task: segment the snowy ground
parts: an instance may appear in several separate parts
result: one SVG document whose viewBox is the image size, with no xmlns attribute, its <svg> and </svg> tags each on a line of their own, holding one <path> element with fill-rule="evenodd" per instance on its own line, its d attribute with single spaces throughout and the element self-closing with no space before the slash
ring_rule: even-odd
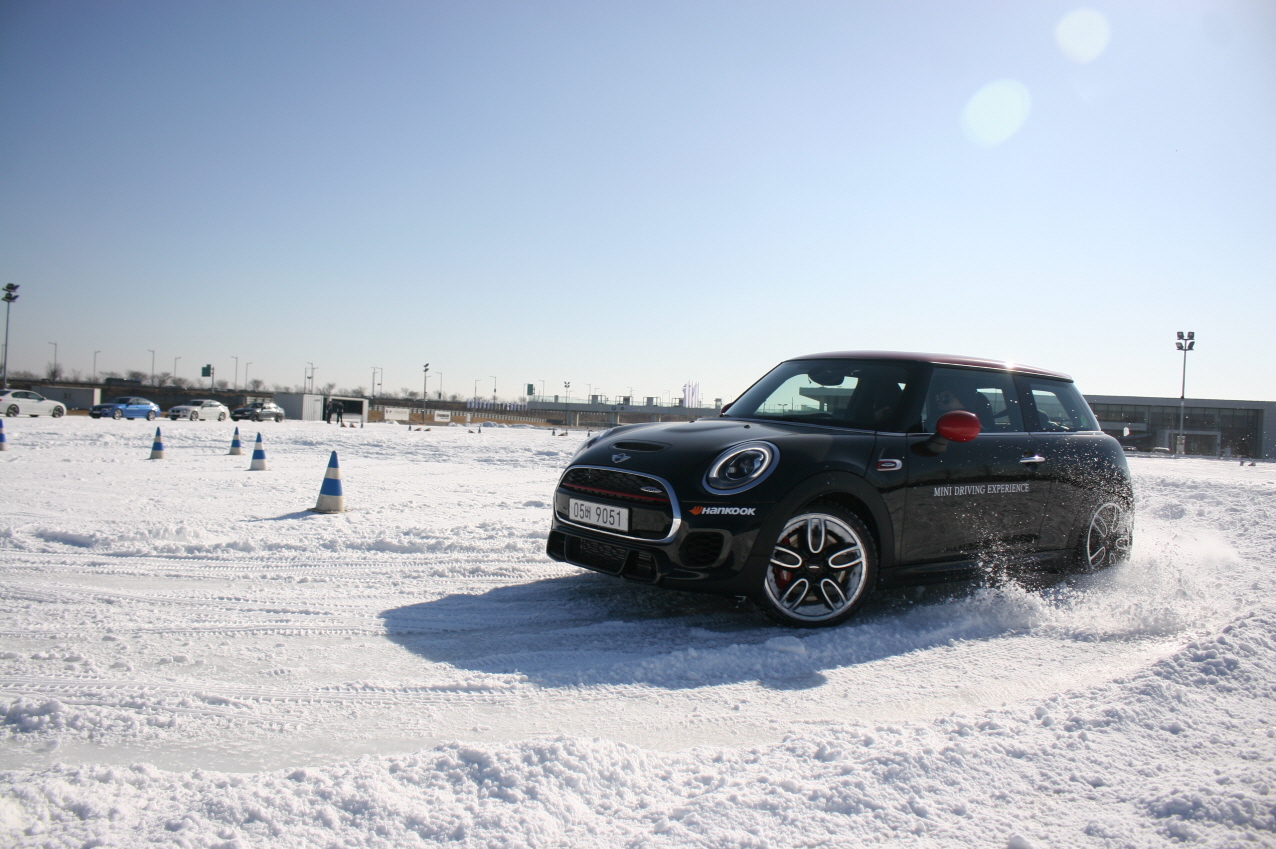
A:
<svg viewBox="0 0 1276 849">
<path fill-rule="evenodd" d="M 724 600 L 638 588 L 548 561 L 542 554 L 553 481 L 580 440 L 533 429 L 344 429 L 308 423 L 262 424 L 271 471 L 247 473 L 249 456 L 227 457 L 230 424 L 163 423 L 168 459 L 150 463 L 151 425 L 71 418 L 5 420 L 10 450 L 0 456 L 0 846 L 373 846 L 840 846 L 889 841 L 918 846 L 1029 847 L 1276 846 L 1276 467 L 1201 460 L 1133 459 L 1139 500 L 1135 558 L 1124 567 L 1037 590 L 969 585 L 887 595 L 847 626 L 820 632 L 787 632 Z M 350 513 L 324 516 L 311 513 L 330 450 L 339 451 Z"/>
</svg>

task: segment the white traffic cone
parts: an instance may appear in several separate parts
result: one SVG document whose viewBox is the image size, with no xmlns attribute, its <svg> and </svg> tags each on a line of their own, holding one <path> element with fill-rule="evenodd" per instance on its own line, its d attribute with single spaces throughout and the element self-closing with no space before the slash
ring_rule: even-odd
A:
<svg viewBox="0 0 1276 849">
<path fill-rule="evenodd" d="M 242 455 L 243 453 L 238 426 L 237 428 L 236 426 L 232 439 L 231 445 L 228 454 L 231 455 Z"/>
<path fill-rule="evenodd" d="M 162 442 L 161 431 L 159 427 L 157 427 L 150 456 L 149 459 L 153 460 L 158 459 L 165 459 L 164 447 Z"/>
<path fill-rule="evenodd" d="M 255 471 L 268 470 L 261 433 L 258 433 L 250 464 L 249 471 Z"/>
<path fill-rule="evenodd" d="M 338 463 L 337 453 L 334 449 L 331 455 L 316 505 L 311 511 L 319 513 L 334 513 L 345 512 L 344 499 L 340 471 Z"/>
</svg>

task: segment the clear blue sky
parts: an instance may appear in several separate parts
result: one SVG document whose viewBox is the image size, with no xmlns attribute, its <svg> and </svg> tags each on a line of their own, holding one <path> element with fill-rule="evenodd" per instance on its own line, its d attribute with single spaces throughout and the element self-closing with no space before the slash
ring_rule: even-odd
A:
<svg viewBox="0 0 1276 849">
<path fill-rule="evenodd" d="M 156 368 L 194 377 L 207 361 L 229 379 L 237 356 L 267 382 L 300 383 L 306 361 L 316 363 L 318 381 L 367 386 L 372 366 L 385 367 L 385 388 L 419 387 L 425 361 L 452 392 L 516 394 L 529 382 L 652 396 L 698 380 L 703 397 L 732 397 L 783 357 L 825 350 L 900 348 L 1006 358 L 1072 372 L 1086 392 L 1177 395 L 1180 365 L 1172 335 L 1191 328 L 1201 340 L 1188 368 L 1190 396 L 1276 399 L 1276 4 L 1253 2 L 898 2 L 61 2 L 0 3 L 0 281 L 22 285 L 13 316 L 11 367 L 44 370 L 56 341 L 64 368 L 127 370 Z"/>
</svg>

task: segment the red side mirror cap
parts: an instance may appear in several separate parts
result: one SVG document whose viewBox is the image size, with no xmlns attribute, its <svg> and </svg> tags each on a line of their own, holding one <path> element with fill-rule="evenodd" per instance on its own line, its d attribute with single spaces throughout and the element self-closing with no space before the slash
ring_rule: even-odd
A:
<svg viewBox="0 0 1276 849">
<path fill-rule="evenodd" d="M 945 413 L 938 420 L 936 424 L 936 434 L 952 442 L 963 443 L 971 441 L 977 437 L 981 431 L 981 425 L 977 416 L 969 411 L 958 410 Z"/>
</svg>

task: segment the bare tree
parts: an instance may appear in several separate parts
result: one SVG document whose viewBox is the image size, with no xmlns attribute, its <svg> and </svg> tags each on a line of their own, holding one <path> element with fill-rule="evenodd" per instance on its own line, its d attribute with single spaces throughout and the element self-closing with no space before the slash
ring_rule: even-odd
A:
<svg viewBox="0 0 1276 849">
<path fill-rule="evenodd" d="M 323 385 L 320 389 L 320 394 L 327 395 L 331 395 L 336 386 L 335 382 L 330 382 Z"/>
<path fill-rule="evenodd" d="M 63 370 L 61 364 L 49 363 L 46 366 L 45 373 L 46 379 L 54 381 L 59 380 L 63 374 Z"/>
<path fill-rule="evenodd" d="M 250 386 L 251 390 L 255 392 L 259 392 L 263 389 L 264 385 L 264 381 L 259 378 L 255 378 L 250 381 Z"/>
<path fill-rule="evenodd" d="M 172 379 L 172 385 L 181 389 L 187 389 L 191 384 L 190 379 L 180 376 L 174 376 Z"/>
<path fill-rule="evenodd" d="M 130 380 L 143 381 L 149 379 L 149 375 L 147 372 L 136 370 L 130 370 L 126 372 L 126 378 Z"/>
<path fill-rule="evenodd" d="M 227 390 L 231 383 L 227 380 L 223 379 L 221 380 L 217 380 L 215 386 L 220 390 Z"/>
<path fill-rule="evenodd" d="M 403 396 L 409 399 L 413 400 L 419 398 L 421 394 L 413 389 L 403 388 L 401 391 Z"/>
<path fill-rule="evenodd" d="M 172 377 L 171 373 L 165 372 L 161 372 L 156 375 L 156 385 L 161 387 L 167 385 Z"/>
<path fill-rule="evenodd" d="M 69 372 L 68 380 L 71 382 L 78 383 L 84 382 L 83 373 L 78 369 L 74 369 Z"/>
</svg>

